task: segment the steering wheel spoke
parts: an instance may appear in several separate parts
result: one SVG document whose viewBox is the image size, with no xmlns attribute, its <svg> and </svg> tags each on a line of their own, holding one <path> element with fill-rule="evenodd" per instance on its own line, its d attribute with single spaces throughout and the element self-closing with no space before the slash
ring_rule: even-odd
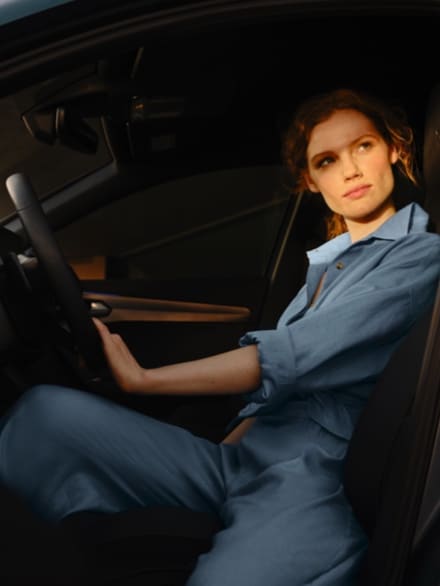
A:
<svg viewBox="0 0 440 586">
<path fill-rule="evenodd" d="M 47 279 L 66 321 L 77 348 L 85 364 L 90 371 L 92 378 L 105 369 L 106 365 L 100 338 L 90 314 L 90 308 L 83 298 L 80 283 L 73 270 L 64 257 L 51 229 L 40 203 L 27 177 L 21 173 L 17 173 L 10 176 L 6 181 L 6 187 L 37 259 L 46 275 Z"/>
</svg>

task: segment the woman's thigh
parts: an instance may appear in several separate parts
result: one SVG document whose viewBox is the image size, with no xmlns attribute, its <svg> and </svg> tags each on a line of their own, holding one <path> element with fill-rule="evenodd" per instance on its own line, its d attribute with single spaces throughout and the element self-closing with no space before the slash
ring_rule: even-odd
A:
<svg viewBox="0 0 440 586">
<path fill-rule="evenodd" d="M 210 552 L 201 556 L 186 586 L 286 586 L 351 586 L 355 585 L 361 562 L 366 549 L 366 540 L 362 531 L 347 511 L 344 515 L 336 499 L 332 498 L 330 503 L 314 503 L 300 511 L 274 511 L 266 515 L 260 515 L 253 510 L 249 512 L 254 522 L 241 524 L 237 522 L 217 534 Z M 248 513 L 243 509 L 243 516 Z"/>
<path fill-rule="evenodd" d="M 217 511 L 224 500 L 224 483 L 221 453 L 218 446 L 181 428 L 164 423 L 94 395 L 76 390 L 46 385 L 42 385 L 29 390 L 18 402 L 4 421 L 0 438 L 0 481 L 20 494 L 34 509 L 45 517 L 56 520 L 79 510 L 113 512 L 140 506 L 160 505 L 181 506 L 197 510 Z"/>
<path fill-rule="evenodd" d="M 226 528 L 216 535 L 211 551 L 201 557 L 187 586 L 310 586 L 353 586 L 366 546 L 366 537 L 354 517 L 343 490 L 340 469 L 346 449 L 346 441 L 328 433 L 312 422 L 301 434 L 309 437 L 310 443 L 302 445 L 299 455 L 288 460 L 274 463 L 252 478 L 248 475 L 244 481 L 236 483 L 230 492 L 221 513 Z"/>
</svg>

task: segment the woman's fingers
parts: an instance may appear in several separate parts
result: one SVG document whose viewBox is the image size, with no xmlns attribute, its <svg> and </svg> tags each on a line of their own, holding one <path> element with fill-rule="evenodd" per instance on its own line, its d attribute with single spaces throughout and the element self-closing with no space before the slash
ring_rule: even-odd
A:
<svg viewBox="0 0 440 586">
<path fill-rule="evenodd" d="M 96 318 L 92 318 L 96 326 L 101 337 L 102 342 L 105 350 L 111 353 L 118 347 L 121 348 L 125 346 L 125 344 L 122 339 L 118 334 L 112 334 L 106 325 Z"/>
<path fill-rule="evenodd" d="M 142 369 L 121 337 L 117 334 L 111 333 L 107 326 L 95 318 L 92 318 L 102 339 L 103 347 L 108 363 L 116 381 L 123 390 L 128 391 L 136 390 L 142 377 Z"/>
<path fill-rule="evenodd" d="M 106 325 L 98 319 L 92 316 L 92 320 L 96 327 L 101 337 L 103 337 L 107 334 L 111 334 L 110 333 Z"/>
</svg>

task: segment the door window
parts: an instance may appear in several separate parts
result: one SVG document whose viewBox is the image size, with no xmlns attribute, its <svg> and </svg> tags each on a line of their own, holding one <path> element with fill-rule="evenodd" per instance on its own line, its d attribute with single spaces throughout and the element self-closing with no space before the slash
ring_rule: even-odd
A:
<svg viewBox="0 0 440 586">
<path fill-rule="evenodd" d="M 133 193 L 95 211 L 57 232 L 57 238 L 65 254 L 82 278 L 128 278 L 153 279 L 232 276 L 260 276 L 265 274 L 280 226 L 286 210 L 288 194 L 282 183 L 282 172 L 278 166 L 262 166 L 217 171 L 180 179 Z"/>
</svg>

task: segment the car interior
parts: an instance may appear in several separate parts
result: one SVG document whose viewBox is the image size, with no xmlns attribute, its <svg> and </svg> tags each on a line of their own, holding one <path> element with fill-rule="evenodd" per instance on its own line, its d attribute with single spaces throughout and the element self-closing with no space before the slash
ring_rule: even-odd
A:
<svg viewBox="0 0 440 586">
<path fill-rule="evenodd" d="M 435 50 L 437 22 L 428 15 L 385 13 L 380 19 L 366 11 L 360 20 L 341 12 L 330 17 L 287 15 L 199 23 L 127 33 L 127 37 L 81 53 L 80 60 L 58 58 L 30 79 L 17 75 L 9 86 L 1 85 L 0 114 L 6 137 L 18 145 L 1 166 L 0 211 L 2 216 L 0 233 L 1 413 L 5 413 L 28 387 L 41 382 L 74 386 L 102 396 L 220 442 L 230 421 L 242 405 L 241 397 L 137 397 L 122 395 L 108 371 L 91 317 L 98 317 L 123 337 L 140 363 L 148 368 L 231 350 L 247 330 L 275 327 L 279 314 L 302 285 L 307 268 L 306 251 L 325 241 L 325 208 L 321 200 L 309 194 L 293 198 L 282 162 L 282 143 L 293 109 L 305 96 L 334 87 L 349 86 L 380 94 L 405 109 L 414 129 L 422 184 L 418 190 L 402 181 L 395 189 L 399 207 L 415 199 L 430 213 L 432 230 L 440 233 L 440 85 L 426 55 Z M 440 398 L 440 292 L 432 309 L 420 319 L 390 361 L 374 391 L 350 443 L 344 480 L 347 496 L 371 541 L 359 578 L 359 586 L 439 586 L 440 566 Z M 11 529 L 1 543 L 8 556 L 6 575 L 11 585 L 184 585 L 201 552 L 208 551 L 214 534 L 222 526 L 213 515 L 163 507 L 108 514 L 89 512 L 73 514 L 55 527 L 42 523 L 15 496 L 4 491 Z M 412 38 L 415 27 L 425 31 L 423 48 L 413 42 L 407 55 L 398 54 L 391 31 L 397 30 L 402 38 Z"/>
</svg>

